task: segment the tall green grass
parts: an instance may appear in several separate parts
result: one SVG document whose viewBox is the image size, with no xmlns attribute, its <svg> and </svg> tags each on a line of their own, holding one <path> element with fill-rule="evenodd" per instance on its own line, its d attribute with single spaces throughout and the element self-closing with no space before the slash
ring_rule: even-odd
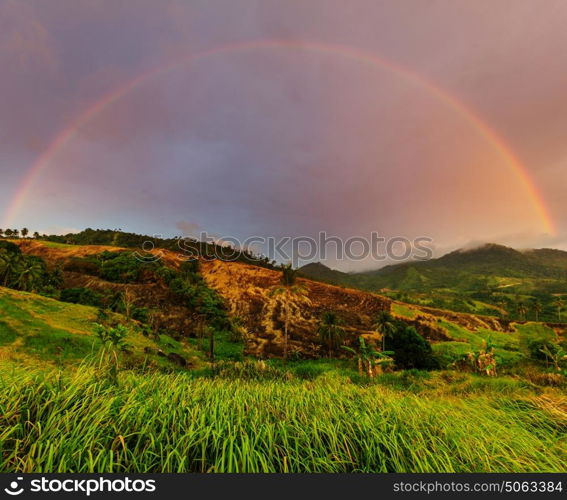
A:
<svg viewBox="0 0 567 500">
<path fill-rule="evenodd" d="M 89 368 L 70 373 L 25 370 L 15 365 L 7 365 L 0 373 L 0 472 L 389 472 L 564 471 L 566 425 L 533 398 L 487 392 L 465 396 L 435 395 L 417 395 L 378 385 L 361 387 L 338 377 L 325 377 L 312 381 L 196 379 L 183 375 L 121 373 L 119 387 L 97 379 Z"/>
</svg>

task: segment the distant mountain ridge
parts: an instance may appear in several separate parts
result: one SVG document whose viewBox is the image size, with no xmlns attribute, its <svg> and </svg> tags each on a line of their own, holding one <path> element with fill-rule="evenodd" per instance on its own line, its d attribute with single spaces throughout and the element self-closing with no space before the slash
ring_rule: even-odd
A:
<svg viewBox="0 0 567 500">
<path fill-rule="evenodd" d="M 564 281 L 562 288 L 567 288 L 567 252 L 554 249 L 536 249 L 521 251 L 501 245 L 490 243 L 473 249 L 457 250 L 438 258 L 425 261 L 414 261 L 391 265 L 376 270 L 349 274 L 331 269 L 321 263 L 309 264 L 300 268 L 300 273 L 309 278 L 337 284 L 371 290 L 390 289 L 399 290 L 428 291 L 440 288 L 453 288 L 469 290 L 478 284 L 479 280 L 488 281 L 492 278 L 511 278 L 541 280 Z"/>
</svg>

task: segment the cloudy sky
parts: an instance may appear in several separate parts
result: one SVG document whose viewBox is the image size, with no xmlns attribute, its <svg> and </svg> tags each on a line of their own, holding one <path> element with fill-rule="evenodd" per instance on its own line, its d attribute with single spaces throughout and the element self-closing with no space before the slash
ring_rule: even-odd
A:
<svg viewBox="0 0 567 500">
<path fill-rule="evenodd" d="M 23 227 L 51 232 L 96 227 L 169 235 L 205 230 L 220 236 L 312 236 L 323 230 L 340 237 L 367 236 L 374 230 L 385 236 L 432 237 L 440 250 L 483 241 L 495 241 L 521 247 L 566 246 L 567 116 L 567 3 L 563 0 L 277 0 L 0 0 L 0 227 Z"/>
</svg>

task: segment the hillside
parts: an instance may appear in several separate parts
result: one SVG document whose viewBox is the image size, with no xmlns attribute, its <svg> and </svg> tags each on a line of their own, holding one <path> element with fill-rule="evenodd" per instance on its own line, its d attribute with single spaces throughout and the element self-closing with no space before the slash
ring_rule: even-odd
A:
<svg viewBox="0 0 567 500">
<path fill-rule="evenodd" d="M 542 358 L 533 345 L 565 349 L 565 325 L 525 322 L 409 304 L 367 291 L 346 288 L 302 278 L 295 283 L 297 293 L 285 301 L 279 292 L 285 272 L 238 262 L 209 261 L 183 262 L 173 250 L 155 249 L 156 261 L 136 259 L 131 249 L 106 245 L 76 245 L 15 239 L 16 247 L 4 244 L 17 264 L 19 280 L 6 273 L 7 251 L 2 249 L 3 281 L 16 287 L 29 286 L 53 297 L 0 287 L 0 428 L 5 430 L 0 472 L 38 472 L 55 469 L 82 472 L 436 472 L 562 471 L 567 423 L 564 360 Z M 346 334 L 341 343 L 353 350 L 327 349 L 319 335 L 322 317 L 332 310 Z M 374 324 L 384 311 L 396 329 L 386 340 L 386 353 L 355 351 L 361 337 L 374 349 L 380 349 L 382 339 Z M 118 326 L 125 331 L 124 344 L 104 344 L 96 325 L 99 321 L 107 332 Z M 402 364 L 405 351 L 425 355 L 429 365 Z M 289 329 L 289 359 L 282 359 L 286 317 Z M 41 271 L 36 282 L 20 279 L 23 272 Z M 390 359 L 387 347 L 398 349 Z"/>
<path fill-rule="evenodd" d="M 17 362 L 29 366 L 43 365 L 64 366 L 72 366 L 92 356 L 98 349 L 100 344 L 94 332 L 94 324 L 98 321 L 96 308 L 77 304 L 70 304 L 33 294 L 0 287 L 0 360 Z M 187 346 L 165 335 L 155 340 L 144 335 L 139 327 L 133 325 L 126 339 L 127 347 L 127 362 L 133 366 L 143 363 L 170 370 L 178 367 L 176 361 L 178 355 L 187 361 L 188 365 L 197 366 L 200 362 L 196 352 Z M 121 315 L 115 314 L 116 321 L 125 321 Z"/>
<path fill-rule="evenodd" d="M 555 304 L 556 299 L 567 295 L 567 252 L 549 249 L 521 251 L 495 244 L 488 244 L 481 247 L 469 250 L 458 250 L 436 259 L 391 265 L 374 271 L 348 274 L 332 270 L 321 264 L 312 264 L 302 267 L 299 271 L 306 277 L 332 283 L 374 291 L 386 291 L 390 297 L 403 299 L 416 304 L 429 305 L 465 312 L 498 315 L 504 314 L 517 320 L 527 319 L 527 314 L 518 314 L 518 305 L 522 303 L 529 307 L 538 301 L 541 310 L 532 319 L 543 319 L 552 322 L 561 320 Z"/>
<path fill-rule="evenodd" d="M 504 357 L 511 358 L 505 351 L 512 343 L 520 356 L 516 325 L 508 320 L 492 316 L 460 313 L 428 306 L 406 304 L 384 296 L 356 289 L 351 289 L 301 278 L 299 282 L 305 291 L 291 306 L 294 312 L 290 321 L 289 348 L 291 355 L 301 358 L 315 358 L 323 355 L 318 331 L 321 318 L 326 311 L 334 311 L 339 317 L 346 334 L 344 344 L 351 345 L 361 336 L 371 342 L 379 343 L 381 337 L 375 330 L 374 321 L 380 311 L 391 311 L 394 316 L 412 326 L 434 345 L 434 349 L 449 350 L 457 356 L 490 337 L 497 339 L 496 346 Z M 129 294 L 136 306 L 150 313 L 152 330 L 177 339 L 189 339 L 195 346 L 202 334 L 203 323 L 202 314 L 181 302 L 161 279 L 152 276 L 139 283 L 110 282 L 77 265 L 75 259 L 87 259 L 109 250 L 131 256 L 131 250 L 117 247 L 81 245 L 65 245 L 28 240 L 15 241 L 25 253 L 43 257 L 52 266 L 60 266 L 63 270 L 63 288 L 68 289 L 87 289 L 99 294 Z M 285 308 L 279 297 L 272 293 L 281 280 L 281 272 L 240 262 L 206 261 L 201 262 L 200 273 L 206 285 L 224 300 L 229 317 L 238 327 L 240 340 L 244 345 L 244 353 L 262 358 L 278 357 L 282 355 Z M 177 253 L 162 249 L 156 249 L 167 268 L 178 269 L 181 262 Z M 551 334 L 563 336 L 566 328 L 562 325 L 552 325 Z M 236 349 L 230 341 L 225 348 L 232 352 Z"/>
</svg>

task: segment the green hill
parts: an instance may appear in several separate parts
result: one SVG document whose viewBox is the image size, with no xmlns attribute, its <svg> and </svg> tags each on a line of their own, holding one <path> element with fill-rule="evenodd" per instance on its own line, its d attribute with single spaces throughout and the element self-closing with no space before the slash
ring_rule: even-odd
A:
<svg viewBox="0 0 567 500">
<path fill-rule="evenodd" d="M 0 360 L 12 361 L 27 365 L 48 364 L 57 366 L 66 365 L 73 365 L 87 358 L 99 349 L 101 343 L 95 334 L 95 324 L 97 320 L 97 309 L 93 307 L 66 303 L 34 294 L 0 287 Z M 167 356 L 172 353 L 176 353 L 193 363 L 198 363 L 198 359 L 188 347 L 163 334 L 159 339 L 151 339 L 144 335 L 139 327 L 132 323 L 125 341 L 127 345 L 125 353 L 128 363 L 134 366 L 138 364 L 153 365 L 157 368 L 174 369 L 175 365 Z M 121 315 L 112 314 L 118 322 L 125 322 Z"/>
<path fill-rule="evenodd" d="M 567 252 L 551 249 L 542 249 L 521 251 L 495 244 L 488 244 L 471 250 L 457 250 L 437 259 L 410 262 L 388 266 L 374 271 L 348 274 L 332 270 L 320 263 L 304 266 L 299 271 L 308 278 L 374 291 L 390 291 L 389 295 L 410 302 L 467 312 L 487 314 L 499 314 L 504 311 L 513 319 L 528 319 L 529 313 L 520 314 L 517 309 L 523 304 L 532 311 L 531 319 L 535 319 L 535 310 L 541 308 L 537 313 L 538 319 L 549 321 L 561 321 L 562 317 L 556 303 L 558 299 L 567 294 Z"/>
</svg>

